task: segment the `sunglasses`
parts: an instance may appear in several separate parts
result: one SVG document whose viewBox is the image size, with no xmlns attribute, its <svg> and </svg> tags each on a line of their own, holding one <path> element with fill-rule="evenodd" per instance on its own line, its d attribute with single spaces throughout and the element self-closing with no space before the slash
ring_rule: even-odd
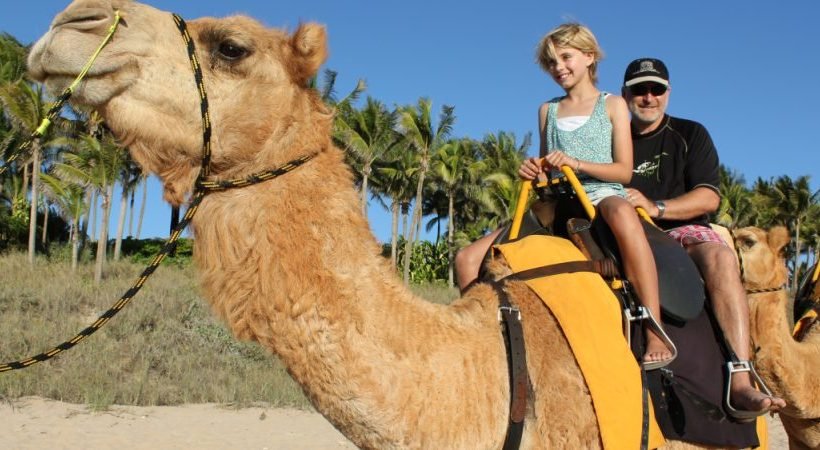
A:
<svg viewBox="0 0 820 450">
<path fill-rule="evenodd" d="M 654 96 L 660 96 L 666 93 L 668 87 L 658 83 L 646 82 L 648 83 L 640 83 L 629 87 L 630 93 L 634 96 L 644 96 L 650 93 Z"/>
</svg>

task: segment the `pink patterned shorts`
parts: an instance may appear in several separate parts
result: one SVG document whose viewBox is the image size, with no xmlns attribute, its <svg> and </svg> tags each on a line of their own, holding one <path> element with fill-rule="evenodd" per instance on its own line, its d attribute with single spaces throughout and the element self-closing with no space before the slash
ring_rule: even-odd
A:
<svg viewBox="0 0 820 450">
<path fill-rule="evenodd" d="M 687 225 L 667 230 L 667 234 L 685 247 L 706 242 L 715 242 L 723 245 L 727 245 L 717 232 L 715 232 L 712 228 L 701 225 Z"/>
</svg>

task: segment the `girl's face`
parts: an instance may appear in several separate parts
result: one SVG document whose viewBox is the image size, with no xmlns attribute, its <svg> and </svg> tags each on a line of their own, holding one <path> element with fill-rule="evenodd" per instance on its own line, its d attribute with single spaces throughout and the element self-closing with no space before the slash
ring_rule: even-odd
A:
<svg viewBox="0 0 820 450">
<path fill-rule="evenodd" d="M 588 68 L 594 61 L 594 56 L 590 53 L 585 53 L 574 47 L 555 47 L 556 59 L 549 65 L 549 72 L 556 83 L 564 89 L 567 90 L 575 86 L 584 79 L 589 80 Z"/>
</svg>

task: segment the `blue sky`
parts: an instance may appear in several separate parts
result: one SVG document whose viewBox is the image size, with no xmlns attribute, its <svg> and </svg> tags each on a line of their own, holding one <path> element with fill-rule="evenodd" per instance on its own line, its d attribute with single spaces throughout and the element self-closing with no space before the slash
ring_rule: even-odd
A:
<svg viewBox="0 0 820 450">
<path fill-rule="evenodd" d="M 624 67 L 633 59 L 649 55 L 666 61 L 671 74 L 672 89 L 669 113 L 704 123 L 711 133 L 723 164 L 743 174 L 749 184 L 758 177 L 811 175 L 811 187 L 818 190 L 820 94 L 815 82 L 820 72 L 818 57 L 820 3 L 811 0 L 759 1 L 688 1 L 684 2 L 579 0 L 450 2 L 439 0 L 420 0 L 400 3 L 386 0 L 264 2 L 256 0 L 188 1 L 155 0 L 153 6 L 178 13 L 186 19 L 241 13 L 255 17 L 267 26 L 294 28 L 301 21 L 316 21 L 327 25 L 331 55 L 325 67 L 339 72 L 336 87 L 340 94 L 352 89 L 360 77 L 368 82 L 368 94 L 391 106 L 415 103 L 419 97 L 430 97 L 437 112 L 442 104 L 454 105 L 457 118 L 453 136 L 477 138 L 501 130 L 513 132 L 520 138 L 535 130 L 537 105 L 562 92 L 534 62 L 534 47 L 543 34 L 564 21 L 578 21 L 591 27 L 607 55 L 599 67 L 599 89 L 619 93 Z M 40 0 L 29 2 L 5 2 L 0 27 L 27 45 L 47 30 L 52 17 L 67 5 L 68 1 Z M 157 182 L 152 184 L 143 236 L 167 236 L 169 209 L 162 201 Z M 389 240 L 389 216 L 371 203 L 371 224 L 379 240 Z"/>
</svg>

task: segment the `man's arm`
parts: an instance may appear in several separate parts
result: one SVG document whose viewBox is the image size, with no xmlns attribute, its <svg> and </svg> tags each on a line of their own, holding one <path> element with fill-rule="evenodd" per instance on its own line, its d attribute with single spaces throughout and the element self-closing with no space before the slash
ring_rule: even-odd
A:
<svg viewBox="0 0 820 450">
<path fill-rule="evenodd" d="M 716 211 L 720 204 L 720 197 L 717 192 L 707 187 L 696 187 L 695 189 L 673 199 L 658 199 L 665 203 L 665 210 L 662 218 L 665 220 L 687 220 Z M 656 203 L 648 199 L 638 190 L 631 188 L 627 188 L 628 198 L 633 205 L 637 207 L 642 207 L 653 218 L 657 218 L 660 212 Z"/>
</svg>

